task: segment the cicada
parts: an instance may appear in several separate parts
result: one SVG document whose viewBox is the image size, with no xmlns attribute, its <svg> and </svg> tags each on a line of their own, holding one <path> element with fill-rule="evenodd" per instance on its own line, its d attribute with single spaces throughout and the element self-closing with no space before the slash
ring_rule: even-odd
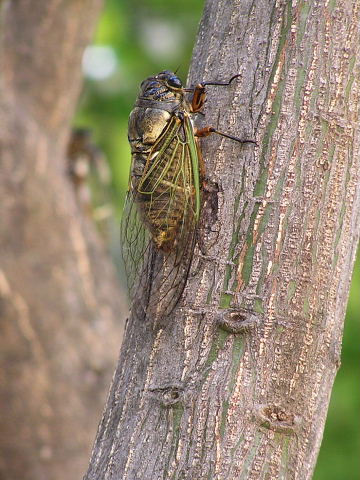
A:
<svg viewBox="0 0 360 480">
<path fill-rule="evenodd" d="M 181 81 L 174 72 L 166 70 L 143 81 L 140 87 L 140 92 L 129 118 L 128 135 L 132 158 L 129 185 L 121 226 L 123 255 L 130 293 L 133 299 L 136 291 L 136 305 L 145 313 L 152 309 L 167 315 L 172 311 L 182 295 L 190 270 L 200 217 L 204 177 L 204 166 L 198 142 L 198 137 L 216 133 L 240 142 L 254 142 L 250 140 L 242 140 L 218 131 L 211 126 L 198 130 L 193 125 L 193 115 L 202 110 L 205 100 L 205 87 L 209 85 L 229 85 L 238 75 L 233 76 L 228 82 L 203 82 L 192 88 L 184 88 Z M 187 94 L 192 94 L 191 99 L 187 99 Z"/>
</svg>

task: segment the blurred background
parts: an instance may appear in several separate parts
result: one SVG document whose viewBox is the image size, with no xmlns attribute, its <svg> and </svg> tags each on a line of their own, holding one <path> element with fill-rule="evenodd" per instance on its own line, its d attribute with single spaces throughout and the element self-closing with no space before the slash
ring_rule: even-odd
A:
<svg viewBox="0 0 360 480">
<path fill-rule="evenodd" d="M 90 172 L 92 212 L 100 231 L 106 238 L 115 262 L 119 266 L 119 220 L 127 186 L 130 157 L 130 152 L 127 140 L 127 119 L 137 94 L 140 82 L 148 76 L 165 69 L 178 70 L 179 77 L 185 82 L 197 29 L 203 6 L 203 0 L 183 0 L 179 3 L 162 0 L 107 0 L 93 43 L 84 53 L 82 66 L 85 82 L 74 124 L 76 128 L 86 129 L 86 141 L 91 143 L 96 161 L 92 164 Z M 360 444 L 359 430 L 360 410 L 360 395 L 358 384 L 360 366 L 359 357 L 360 267 L 358 258 L 353 279 L 345 326 L 341 368 L 335 382 L 323 442 L 314 477 L 315 480 L 359 479 L 358 455 Z"/>
</svg>

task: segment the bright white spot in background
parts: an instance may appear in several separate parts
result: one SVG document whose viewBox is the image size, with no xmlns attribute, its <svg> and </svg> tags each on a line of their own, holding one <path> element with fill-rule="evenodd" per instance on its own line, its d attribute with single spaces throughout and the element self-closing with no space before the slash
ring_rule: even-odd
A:
<svg viewBox="0 0 360 480">
<path fill-rule="evenodd" d="M 118 60 L 114 49 L 110 46 L 91 45 L 86 48 L 83 55 L 82 64 L 82 68 L 85 76 L 91 79 L 99 81 L 107 79 L 117 71 L 118 65 Z"/>
<path fill-rule="evenodd" d="M 143 22 L 139 31 L 141 41 L 145 50 L 154 58 L 158 60 L 160 58 L 163 60 L 173 60 L 174 57 L 179 57 L 182 50 L 182 36 L 183 38 L 182 30 L 176 25 L 171 23 L 158 20 L 148 20 Z"/>
</svg>

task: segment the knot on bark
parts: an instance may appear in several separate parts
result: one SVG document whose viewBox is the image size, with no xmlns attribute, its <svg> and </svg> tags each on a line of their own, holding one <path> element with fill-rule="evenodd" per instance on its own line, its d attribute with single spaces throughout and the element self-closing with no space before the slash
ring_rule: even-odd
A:
<svg viewBox="0 0 360 480">
<path fill-rule="evenodd" d="M 172 406 L 182 401 L 184 393 L 184 387 L 181 385 L 167 384 L 162 386 L 156 387 L 150 387 L 148 390 L 152 397 L 162 404 L 165 408 L 166 407 Z"/>
<path fill-rule="evenodd" d="M 300 422 L 300 418 L 293 413 L 288 411 L 286 407 L 284 407 L 277 405 L 260 405 L 257 409 L 256 415 L 262 427 L 278 432 L 291 434 L 296 432 L 295 431 L 298 427 Z"/>
<path fill-rule="evenodd" d="M 258 316 L 254 313 L 249 311 L 243 310 L 227 310 L 227 311 L 220 313 L 217 318 L 217 323 L 220 328 L 230 333 L 237 334 L 241 333 L 245 333 L 253 329 L 258 323 Z"/>
</svg>

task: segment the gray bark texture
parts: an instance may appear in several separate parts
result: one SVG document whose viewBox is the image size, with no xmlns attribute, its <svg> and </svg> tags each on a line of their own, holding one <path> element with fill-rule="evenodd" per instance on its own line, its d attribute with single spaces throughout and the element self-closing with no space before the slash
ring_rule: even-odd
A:
<svg viewBox="0 0 360 480">
<path fill-rule="evenodd" d="M 225 80 L 240 72 L 241 78 L 227 87 L 208 87 L 208 102 L 199 121 L 243 138 L 256 138 L 259 146 L 238 144 L 215 136 L 201 140 L 208 183 L 218 186 L 218 192 L 206 197 L 200 233 L 202 248 L 195 253 L 191 274 L 182 300 L 170 318 L 141 318 L 133 313 L 128 323 L 120 359 L 97 436 L 86 480 L 180 479 L 185 480 L 311 479 L 321 442 L 331 389 L 340 361 L 342 329 L 359 230 L 359 0 L 264 1 L 236 0 L 207 0 L 191 67 L 189 82 Z"/>
<path fill-rule="evenodd" d="M 0 476 L 2 480 L 76 480 L 83 475 L 121 340 L 121 320 L 125 315 L 125 307 L 111 263 L 107 257 L 105 249 L 89 221 L 78 208 L 73 190 L 66 173 L 65 153 L 73 115 L 81 85 L 81 58 L 83 50 L 90 40 L 101 5 L 99 0 L 45 1 L 19 0 L 15 1 L 0 1 L 0 145 L 1 163 L 0 194 L 1 210 L 0 233 L 1 263 L 0 267 L 1 355 L 0 396 L 1 415 L 0 426 Z"/>
</svg>

